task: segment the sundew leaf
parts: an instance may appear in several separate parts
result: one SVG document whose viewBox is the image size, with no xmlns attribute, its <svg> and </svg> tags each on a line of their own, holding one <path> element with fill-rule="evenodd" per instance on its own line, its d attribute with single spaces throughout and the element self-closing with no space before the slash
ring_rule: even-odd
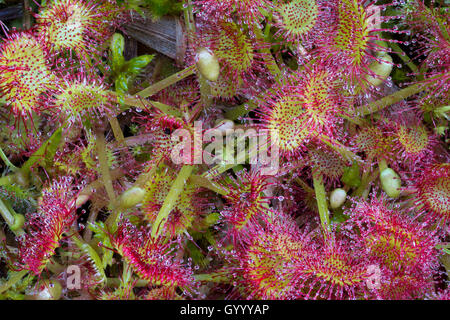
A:
<svg viewBox="0 0 450 320">
<path fill-rule="evenodd" d="M 101 260 L 101 264 L 105 269 L 108 265 L 112 265 L 113 250 L 108 249 L 112 247 L 109 236 L 106 231 L 106 227 L 104 223 L 100 221 L 101 222 L 91 223 L 87 226 L 94 234 L 94 238 L 98 239 L 100 244 L 105 245 L 102 248 L 103 254 Z M 99 261 L 96 262 L 100 265 Z"/>
<path fill-rule="evenodd" d="M 101 279 L 101 283 L 104 284 L 106 283 L 106 276 L 104 271 L 104 267 L 105 267 L 102 261 L 96 251 L 88 244 L 81 241 L 75 236 L 73 238 L 76 244 L 83 252 L 89 256 L 91 262 L 92 262 L 95 269 L 99 274 Z"/>
<path fill-rule="evenodd" d="M 119 103 L 124 104 L 124 99 L 122 95 L 128 92 L 130 83 L 134 80 L 153 59 L 155 55 L 143 55 L 133 58 L 129 61 L 125 61 L 124 52 L 125 41 L 123 35 L 116 33 L 112 36 L 111 45 L 111 53 L 110 60 L 112 71 L 112 76 L 114 83 L 115 91 L 119 94 L 117 99 Z"/>
<path fill-rule="evenodd" d="M 155 55 L 140 55 L 142 56 L 135 57 L 130 60 L 127 62 L 127 66 L 126 73 L 131 76 L 136 76 L 140 73 L 141 73 L 144 68 L 152 61 Z"/>
</svg>

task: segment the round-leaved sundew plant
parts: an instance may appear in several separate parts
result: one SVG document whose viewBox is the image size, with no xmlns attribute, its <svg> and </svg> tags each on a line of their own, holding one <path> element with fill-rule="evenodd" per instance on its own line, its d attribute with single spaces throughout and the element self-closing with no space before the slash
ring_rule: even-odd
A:
<svg viewBox="0 0 450 320">
<path fill-rule="evenodd" d="M 48 108 L 56 114 L 60 114 L 63 119 L 73 123 L 100 118 L 107 115 L 111 115 L 118 111 L 116 102 L 116 97 L 107 89 L 103 81 L 96 76 L 90 75 L 83 71 L 81 71 L 76 74 L 72 74 L 62 77 L 60 83 L 55 90 L 51 90 L 47 96 L 46 100 Z"/>
<path fill-rule="evenodd" d="M 450 218 L 450 163 L 435 163 L 426 167 L 422 173 L 417 179 L 413 185 L 416 191 L 416 200 L 418 207 L 422 209 L 426 215 L 434 220 L 439 220 L 448 221 Z"/>
<path fill-rule="evenodd" d="M 44 35 L 52 52 L 57 53 L 61 53 L 65 50 L 73 51 L 80 58 L 88 59 L 88 54 L 94 50 L 102 35 L 97 31 L 97 25 L 101 20 L 99 16 L 102 12 L 95 9 L 98 7 L 94 1 L 62 0 L 54 0 L 49 2 L 48 6 L 41 8 L 40 12 L 36 16 L 38 32 Z"/>
<path fill-rule="evenodd" d="M 280 30 L 276 33 L 281 35 L 285 40 L 293 42 L 300 40 L 303 46 L 310 47 L 323 33 L 333 20 L 332 9 L 333 5 L 335 5 L 335 1 L 309 0 L 281 0 L 276 3 L 273 12 L 276 23 L 274 24 Z"/>
<path fill-rule="evenodd" d="M 286 37 L 299 37 L 308 33 L 315 25 L 319 15 L 318 3 L 315 1 L 296 0 L 285 3 L 280 2 L 275 11 L 278 15 L 279 27 L 285 31 L 287 35 Z"/>
<path fill-rule="evenodd" d="M 396 159 L 403 159 L 403 162 L 407 167 L 412 169 L 424 166 L 434 158 L 433 148 L 436 144 L 436 137 L 428 131 L 426 127 L 417 122 L 418 123 L 410 125 L 406 124 L 396 124 L 394 131 L 394 141 L 399 141 L 399 151 Z"/>
<path fill-rule="evenodd" d="M 381 158 L 388 159 L 394 159 L 394 152 L 393 148 L 394 144 L 394 138 L 382 129 L 385 129 L 380 124 L 376 126 L 367 126 L 361 129 L 355 139 L 355 144 L 359 149 L 361 151 L 365 153 L 367 158 L 372 160 L 376 160 Z"/>
<path fill-rule="evenodd" d="M 285 157 L 294 157 L 302 152 L 308 142 L 315 138 L 320 138 L 323 133 L 333 137 L 338 120 L 337 113 L 341 110 L 343 102 L 336 90 L 334 75 L 326 69 L 319 66 L 302 72 L 275 88 L 262 99 L 259 111 L 262 117 L 261 128 L 268 130 L 274 143 L 278 145 L 281 154 Z"/>
<path fill-rule="evenodd" d="M 378 266 L 383 275 L 379 292 L 372 292 L 383 296 L 383 300 L 387 298 L 387 292 L 395 292 L 388 298 L 393 299 L 406 299 L 417 298 L 430 288 L 430 280 L 437 266 L 439 254 L 435 247 L 438 242 L 438 234 L 434 231 L 427 229 L 427 225 L 416 221 L 405 212 L 394 211 L 384 199 L 373 196 L 371 200 L 356 202 L 348 212 L 350 218 L 347 222 L 351 228 L 355 238 L 362 242 L 362 246 L 367 253 L 370 264 Z M 418 284 L 422 287 L 422 291 L 417 291 Z"/>
<path fill-rule="evenodd" d="M 301 285 L 301 280 L 298 276 L 299 270 L 306 246 L 306 241 L 291 218 L 280 213 L 278 213 L 276 218 L 272 221 L 268 222 L 266 226 L 257 228 L 252 233 L 246 242 L 246 246 L 237 253 L 237 264 L 236 269 L 231 272 L 237 276 L 236 282 L 239 282 L 238 290 L 243 292 L 248 299 L 296 299 L 301 298 L 301 292 L 299 289 Z"/>
<path fill-rule="evenodd" d="M 226 205 L 221 214 L 223 220 L 229 227 L 227 238 L 231 238 L 233 242 L 237 246 L 243 242 L 251 235 L 253 228 L 259 224 L 259 221 L 266 221 L 271 214 L 269 207 L 270 198 L 265 193 L 270 185 L 268 181 L 268 177 L 260 175 L 258 172 L 249 172 L 245 171 L 237 173 L 237 178 L 226 177 L 220 184 L 225 192 L 223 196 L 226 201 Z"/>
<path fill-rule="evenodd" d="M 357 246 L 351 241 L 338 235 L 325 238 L 317 234 L 314 240 L 312 236 L 305 245 L 309 249 L 305 250 L 304 258 L 299 265 L 296 275 L 301 286 L 300 287 L 303 299 L 355 299 L 366 295 L 367 266 L 367 260 Z"/>
<path fill-rule="evenodd" d="M 252 82 L 257 78 L 256 73 L 263 72 L 264 63 L 263 58 L 265 54 L 256 49 L 260 48 L 265 45 L 254 37 L 250 37 L 242 26 L 224 19 L 206 29 L 200 34 L 199 39 L 201 46 L 209 48 L 214 53 L 218 60 L 220 65 L 220 73 L 222 81 L 231 82 L 236 88 L 245 83 L 247 87 L 251 87 Z"/>
<path fill-rule="evenodd" d="M 0 95 L 11 108 L 13 113 L 22 117 L 31 117 L 32 111 L 39 110 L 42 104 L 40 99 L 40 95 L 53 86 L 56 79 L 52 72 L 48 61 L 49 57 L 48 49 L 44 46 L 42 41 L 30 32 L 13 32 L 0 44 Z"/>
<path fill-rule="evenodd" d="M 381 32 L 401 32 L 390 29 L 381 29 L 381 26 L 371 23 L 374 14 L 391 5 L 393 3 L 377 6 L 373 1 L 371 6 L 366 6 L 365 1 L 359 0 L 333 0 L 335 8 L 333 11 L 335 15 L 335 21 L 334 25 L 326 30 L 318 40 L 318 47 L 314 51 L 314 55 L 321 57 L 329 63 L 336 71 L 345 72 L 349 88 L 364 88 L 368 87 L 367 75 L 378 77 L 369 67 L 370 63 L 374 61 L 389 63 L 386 59 L 377 57 L 389 49 L 379 43 L 385 41 L 394 41 L 383 37 Z M 386 22 L 386 18 L 399 18 L 394 16 L 380 18 L 380 22 Z"/>
<path fill-rule="evenodd" d="M 434 159 L 434 153 L 433 149 L 436 144 L 436 136 L 427 130 L 425 126 L 421 125 L 421 118 L 417 116 L 413 116 L 410 120 L 405 119 L 385 120 L 378 121 L 373 125 L 367 126 L 359 131 L 353 144 L 359 151 L 363 152 L 369 161 L 376 161 L 380 162 L 384 161 L 388 164 L 396 168 L 405 171 L 413 171 L 425 165 Z"/>
<path fill-rule="evenodd" d="M 148 230 L 144 228 L 138 228 L 127 221 L 122 221 L 119 226 L 116 234 L 112 235 L 111 242 L 115 249 L 129 264 L 138 275 L 152 285 L 158 286 L 179 288 L 184 290 L 184 294 L 191 292 L 196 287 L 192 269 L 177 258 L 177 244 L 162 238 L 153 238 Z"/>
<path fill-rule="evenodd" d="M 351 219 L 350 221 L 358 226 L 360 233 L 358 236 L 363 240 L 373 259 L 384 266 L 394 271 L 407 271 L 412 272 L 416 271 L 429 270 L 431 266 L 435 263 L 437 256 L 437 252 L 434 247 L 437 241 L 436 236 L 427 230 L 420 224 L 416 222 L 410 217 L 405 217 L 403 213 L 394 212 L 393 209 L 388 208 L 383 199 L 374 198 L 369 202 L 357 202 L 349 212 Z"/>
<path fill-rule="evenodd" d="M 18 239 L 19 245 L 19 262 L 20 268 L 29 270 L 38 276 L 43 271 L 50 259 L 55 253 L 55 249 L 59 247 L 65 232 L 69 231 L 72 224 L 77 219 L 75 204 L 75 198 L 76 194 L 73 183 L 73 178 L 69 177 L 62 177 L 43 190 L 41 200 L 37 212 L 31 213 L 28 217 L 25 225 L 26 233 Z"/>
<path fill-rule="evenodd" d="M 312 170 L 321 175 L 325 181 L 332 185 L 336 185 L 343 174 L 346 163 L 340 154 L 330 148 L 331 147 L 323 146 L 317 147 L 311 148 L 308 153 L 309 155 L 309 164 Z"/>
</svg>

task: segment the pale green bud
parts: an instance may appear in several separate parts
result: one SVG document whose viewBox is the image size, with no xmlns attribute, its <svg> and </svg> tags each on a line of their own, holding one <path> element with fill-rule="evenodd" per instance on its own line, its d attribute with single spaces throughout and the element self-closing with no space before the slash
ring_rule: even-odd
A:
<svg viewBox="0 0 450 320">
<path fill-rule="evenodd" d="M 130 208 L 135 206 L 140 203 L 143 199 L 145 195 L 145 190 L 139 187 L 132 187 L 123 193 L 121 197 L 121 200 L 120 204 L 122 208 Z"/>
<path fill-rule="evenodd" d="M 347 194 L 345 190 L 341 188 L 336 188 L 338 189 L 333 190 L 330 195 L 330 206 L 332 209 L 336 209 L 342 206 L 346 200 Z"/>
<path fill-rule="evenodd" d="M 396 198 L 400 195 L 401 191 L 400 189 L 401 187 L 401 179 L 399 175 L 393 170 L 390 168 L 385 168 L 380 174 L 380 179 L 382 188 L 386 193 L 386 194 L 392 198 Z"/>
<path fill-rule="evenodd" d="M 197 60 L 197 68 L 200 73 L 204 77 L 208 80 L 214 82 L 218 80 L 220 69 L 219 63 L 217 57 L 205 48 L 202 48 L 197 51 L 198 62 Z"/>
</svg>

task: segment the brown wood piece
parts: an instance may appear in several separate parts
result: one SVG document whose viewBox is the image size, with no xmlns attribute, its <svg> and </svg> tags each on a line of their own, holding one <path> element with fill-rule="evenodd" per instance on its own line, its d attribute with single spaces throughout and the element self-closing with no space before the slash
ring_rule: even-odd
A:
<svg viewBox="0 0 450 320">
<path fill-rule="evenodd" d="M 183 64 L 186 49 L 185 40 L 182 24 L 179 17 L 165 16 L 156 21 L 152 21 L 149 17 L 140 21 L 133 21 L 124 26 L 126 33 L 133 38 L 154 50 L 163 54 L 175 60 L 178 64 Z"/>
</svg>

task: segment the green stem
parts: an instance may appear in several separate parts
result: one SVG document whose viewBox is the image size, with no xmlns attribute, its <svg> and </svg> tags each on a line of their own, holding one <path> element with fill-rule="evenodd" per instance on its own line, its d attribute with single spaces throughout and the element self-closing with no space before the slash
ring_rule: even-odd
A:
<svg viewBox="0 0 450 320">
<path fill-rule="evenodd" d="M 107 287 L 118 287 L 122 284 L 122 280 L 118 278 L 107 278 Z M 146 280 L 138 279 L 140 280 L 137 280 L 135 287 L 144 287 L 148 286 L 149 282 Z"/>
<path fill-rule="evenodd" d="M 211 93 L 211 86 L 209 85 L 207 80 L 199 73 L 198 76 L 198 80 L 200 88 L 201 99 L 204 110 L 205 109 L 209 108 L 211 106 L 213 99 Z"/>
<path fill-rule="evenodd" d="M 325 135 L 320 135 L 319 139 L 328 146 L 343 156 L 345 159 L 350 160 L 362 161 L 360 157 L 347 148 L 346 146 L 339 142 Z"/>
<path fill-rule="evenodd" d="M 229 277 L 222 273 L 213 273 L 209 274 L 198 274 L 194 275 L 195 280 L 199 281 L 203 281 L 219 283 L 226 283 L 230 282 L 230 281 Z"/>
<path fill-rule="evenodd" d="M 12 164 L 3 151 L 1 147 L 0 148 L 0 156 L 1 158 L 10 169 L 14 172 L 20 169 L 13 164 Z"/>
<path fill-rule="evenodd" d="M 378 180 L 379 174 L 375 171 L 370 175 L 368 179 L 367 186 L 363 191 L 362 193 L 362 197 L 363 199 L 367 199 L 369 195 L 371 187 L 370 189 L 371 182 L 372 184 L 377 178 Z"/>
<path fill-rule="evenodd" d="M 379 171 L 380 173 L 384 170 L 388 168 L 388 167 L 387 163 L 385 159 L 380 159 L 378 162 Z"/>
<path fill-rule="evenodd" d="M 8 280 L 4 284 L 0 285 L 0 294 L 4 292 L 13 286 L 23 278 L 28 272 L 28 270 L 21 270 L 23 271 L 15 272 L 13 273 Z"/>
<path fill-rule="evenodd" d="M 141 98 L 145 98 L 151 96 L 175 83 L 176 83 L 195 73 L 196 68 L 195 64 L 194 64 L 160 81 L 144 89 L 136 94 L 138 96 Z"/>
<path fill-rule="evenodd" d="M 31 20 L 30 7 L 29 0 L 24 0 L 23 3 L 23 28 L 27 30 L 31 28 Z"/>
<path fill-rule="evenodd" d="M 361 182 L 358 188 L 354 191 L 353 196 L 361 196 L 363 192 L 367 187 L 369 182 L 370 168 L 370 167 L 366 170 L 364 170 L 364 171 L 361 178 Z"/>
<path fill-rule="evenodd" d="M 3 201 L 4 200 L 0 199 L 0 212 L 5 221 L 8 225 L 10 227 L 14 224 L 15 220 L 15 215 L 12 213 L 11 213 L 9 209 Z"/>
<path fill-rule="evenodd" d="M 0 178 L 0 186 L 8 185 L 14 182 L 14 175 L 6 175 L 8 176 L 4 176 Z"/>
<path fill-rule="evenodd" d="M 367 105 L 360 107 L 355 110 L 355 115 L 359 115 L 361 117 L 374 113 L 378 112 L 385 108 L 401 101 L 415 94 L 419 93 L 425 89 L 426 85 L 422 83 L 417 83 L 413 85 L 395 92 L 394 93 L 383 98 L 379 100 L 372 102 Z"/>
<path fill-rule="evenodd" d="M 170 115 L 178 117 L 182 117 L 182 113 L 177 109 L 176 109 L 171 106 L 158 102 L 145 100 L 141 98 L 138 98 L 128 95 L 124 97 L 124 104 L 128 106 L 131 106 L 143 109 L 145 109 L 149 107 L 154 107 L 167 114 Z M 122 109 L 126 111 L 127 108 Z"/>
<path fill-rule="evenodd" d="M 190 181 L 191 182 L 197 186 L 206 188 L 212 191 L 224 196 L 228 195 L 229 192 L 219 185 L 213 183 L 212 181 L 205 177 L 197 175 L 191 175 L 189 179 Z"/>
<path fill-rule="evenodd" d="M 322 227 L 326 236 L 330 231 L 330 225 L 329 212 L 327 204 L 325 187 L 324 185 L 322 176 L 317 172 L 313 170 L 313 182 L 320 218 Z"/>
<path fill-rule="evenodd" d="M 264 46 L 264 47 L 259 50 L 263 53 L 263 59 L 265 60 L 268 70 L 270 71 L 274 78 L 277 82 L 281 79 L 279 79 L 281 72 L 271 52 L 269 47 Z M 254 33 L 258 41 L 265 43 L 264 36 L 264 35 L 260 29 L 258 28 L 257 24 L 255 24 L 253 30 Z"/>
<path fill-rule="evenodd" d="M 179 196 L 182 192 L 186 183 L 190 176 L 193 170 L 194 166 L 190 165 L 184 165 L 181 169 L 178 175 L 172 185 L 166 197 L 155 221 L 152 227 L 151 236 L 154 238 L 158 237 L 161 233 L 165 223 L 173 207 Z"/>
<path fill-rule="evenodd" d="M 15 230 L 14 229 L 13 227 L 16 222 L 16 219 L 17 213 L 15 213 L 13 209 L 9 206 L 0 198 L 0 213 L 9 227 L 14 233 L 16 235 L 20 235 L 24 233 L 24 232 L 21 226 Z"/>
<path fill-rule="evenodd" d="M 188 30 L 188 35 L 187 39 L 191 46 L 192 46 L 192 41 L 191 36 L 195 36 L 196 30 L 194 18 L 193 13 L 193 7 L 190 0 L 186 0 L 186 6 L 184 10 L 184 16 L 186 28 L 187 32 Z"/>
<path fill-rule="evenodd" d="M 394 50 L 397 55 L 410 69 L 412 71 L 415 73 L 419 73 L 417 72 L 419 71 L 417 67 L 401 48 L 397 43 L 393 42 L 389 42 L 389 46 Z"/>
<path fill-rule="evenodd" d="M 356 125 L 361 126 L 365 126 L 369 124 L 369 121 L 366 120 L 362 118 L 355 116 L 350 117 L 344 114 L 340 113 L 337 113 L 344 119 L 345 119 L 350 122 Z"/>
<path fill-rule="evenodd" d="M 366 170 L 365 170 L 362 176 L 360 186 L 356 189 L 352 195 L 352 196 L 356 197 L 360 197 L 366 200 L 370 192 L 370 187 L 371 183 L 379 177 L 379 173 L 375 170 L 376 171 L 371 172 L 370 168 Z"/>
<path fill-rule="evenodd" d="M 315 192 L 316 191 L 312 188 L 304 181 L 301 178 L 297 177 L 294 180 L 309 194 L 314 194 Z"/>
<path fill-rule="evenodd" d="M 105 138 L 103 132 L 97 130 L 96 135 L 96 140 L 97 150 L 100 168 L 100 173 L 107 193 L 109 198 L 112 202 L 114 207 L 115 205 L 116 197 L 113 186 L 107 158 L 107 151 Z"/>
<path fill-rule="evenodd" d="M 116 117 L 112 117 L 108 119 L 111 126 L 114 136 L 119 145 L 126 147 L 126 144 L 124 135 L 122 131 L 119 123 Z"/>
<path fill-rule="evenodd" d="M 231 120 L 236 120 L 251 111 L 257 108 L 258 107 L 256 103 L 250 100 L 245 103 L 241 105 L 232 108 L 225 113 L 225 118 Z"/>
</svg>

